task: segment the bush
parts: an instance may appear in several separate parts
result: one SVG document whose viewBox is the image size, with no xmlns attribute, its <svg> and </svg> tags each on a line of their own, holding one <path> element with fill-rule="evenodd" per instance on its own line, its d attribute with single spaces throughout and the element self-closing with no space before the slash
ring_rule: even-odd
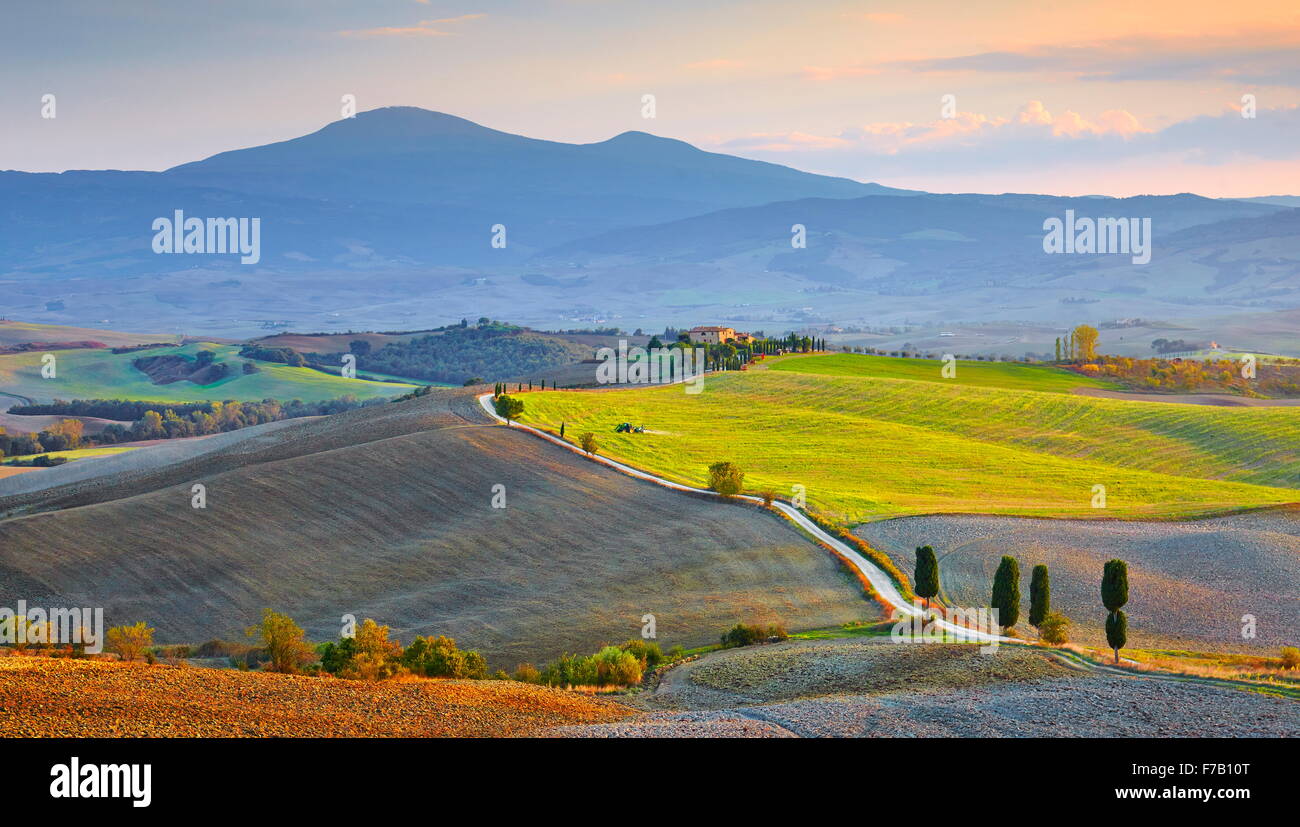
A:
<svg viewBox="0 0 1300 827">
<path fill-rule="evenodd" d="M 599 447 L 595 435 L 589 431 L 581 435 L 580 441 L 583 451 L 589 455 L 593 455 L 597 452 Z"/>
<path fill-rule="evenodd" d="M 541 682 L 546 685 L 564 687 L 588 686 L 601 688 L 629 686 L 641 682 L 645 666 L 641 659 L 620 647 L 608 646 L 591 656 L 578 656 L 565 654 L 545 668 L 541 674 Z"/>
<path fill-rule="evenodd" d="M 250 637 L 258 635 L 269 660 L 272 671 L 287 673 L 294 673 L 311 660 L 314 653 L 305 640 L 305 632 L 289 617 L 267 608 L 264 612 L 261 624 L 248 628 L 247 633 Z"/>
<path fill-rule="evenodd" d="M 1068 642 L 1068 634 L 1071 621 L 1061 613 L 1049 612 L 1039 625 L 1039 633 L 1042 640 L 1047 643 L 1054 645 L 1060 645 Z"/>
<path fill-rule="evenodd" d="M 709 466 L 710 488 L 724 497 L 734 496 L 743 490 L 743 484 L 744 474 L 739 467 L 730 462 L 718 462 Z"/>
<path fill-rule="evenodd" d="M 641 639 L 631 639 L 622 645 L 622 650 L 631 654 L 639 660 L 644 668 L 653 669 L 664 661 L 664 656 L 658 643 Z"/>
<path fill-rule="evenodd" d="M 520 682 L 532 684 L 537 684 L 541 683 L 541 673 L 532 663 L 523 663 L 518 665 L 513 675 L 513 679 Z"/>
<path fill-rule="evenodd" d="M 140 622 L 132 626 L 119 626 L 108 629 L 106 633 L 106 644 L 109 651 L 116 653 L 120 659 L 127 661 L 133 661 L 145 653 L 152 644 L 152 636 L 155 630 L 146 626 L 145 622 Z"/>
<path fill-rule="evenodd" d="M 356 652 L 356 643 L 355 638 L 342 638 L 338 643 L 328 642 L 322 645 L 319 650 L 321 666 L 326 672 L 336 675 L 342 675 L 351 668 Z"/>
<path fill-rule="evenodd" d="M 788 634 L 783 626 L 778 624 L 764 628 L 760 625 L 748 625 L 739 623 L 721 636 L 721 644 L 723 648 L 732 648 L 752 645 L 756 643 L 766 642 L 771 639 L 780 640 L 788 640 Z"/>
<path fill-rule="evenodd" d="M 367 618 L 357 630 L 353 642 L 351 663 L 343 671 L 344 676 L 374 681 L 386 679 L 398 674 L 403 665 L 402 660 L 403 650 L 398 642 L 389 640 L 390 627 L 381 626 L 372 619 Z"/>
<path fill-rule="evenodd" d="M 642 661 L 632 654 L 618 647 L 609 646 L 604 648 L 593 657 L 596 670 L 595 685 L 599 687 L 612 686 L 629 686 L 641 682 L 644 669 Z"/>
<path fill-rule="evenodd" d="M 1288 669 L 1295 669 L 1300 668 L 1300 648 L 1287 646 L 1281 648 L 1281 659 L 1283 668 Z"/>
<path fill-rule="evenodd" d="M 401 656 L 402 664 L 413 672 L 433 678 L 484 679 L 488 676 L 487 664 L 482 655 L 476 651 L 459 649 L 454 639 L 440 636 L 417 637 Z"/>
<path fill-rule="evenodd" d="M 760 492 L 760 496 L 765 506 L 771 507 L 776 497 L 774 491 L 770 489 L 765 489 Z"/>
</svg>

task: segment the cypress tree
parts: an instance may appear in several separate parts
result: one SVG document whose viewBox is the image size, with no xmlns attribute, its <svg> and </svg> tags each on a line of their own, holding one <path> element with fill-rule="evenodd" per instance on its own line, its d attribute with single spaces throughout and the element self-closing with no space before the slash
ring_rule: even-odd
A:
<svg viewBox="0 0 1300 827">
<path fill-rule="evenodd" d="M 1122 610 L 1116 610 L 1108 615 L 1105 626 L 1107 640 L 1114 653 L 1115 663 L 1119 664 L 1119 650 L 1127 644 L 1127 616 Z"/>
<path fill-rule="evenodd" d="M 1043 563 L 1035 566 L 1032 572 L 1030 588 L 1030 609 L 1028 622 L 1037 629 L 1050 612 L 1050 580 L 1047 566 Z"/>
<path fill-rule="evenodd" d="M 1019 608 L 1020 593 L 1018 560 L 1010 556 L 1003 556 L 996 573 L 992 589 L 991 607 L 999 611 L 999 622 L 1005 630 L 1013 627 L 1019 618 Z"/>
<path fill-rule="evenodd" d="M 916 548 L 916 559 L 914 575 L 914 591 L 916 595 L 925 599 L 925 608 L 929 609 L 929 599 L 937 596 L 939 589 L 939 573 L 937 560 L 934 550 L 929 545 Z"/>
<path fill-rule="evenodd" d="M 1116 612 L 1127 603 L 1128 595 L 1127 564 L 1123 561 L 1118 559 L 1112 559 L 1105 564 L 1101 591 L 1103 604 L 1109 612 Z"/>
<path fill-rule="evenodd" d="M 1101 591 L 1103 604 L 1109 613 L 1106 622 L 1106 631 L 1108 643 L 1114 652 L 1115 663 L 1119 663 L 1119 650 L 1127 643 L 1127 618 L 1120 608 L 1127 603 L 1128 595 L 1127 562 L 1117 559 L 1113 559 L 1105 563 Z"/>
</svg>

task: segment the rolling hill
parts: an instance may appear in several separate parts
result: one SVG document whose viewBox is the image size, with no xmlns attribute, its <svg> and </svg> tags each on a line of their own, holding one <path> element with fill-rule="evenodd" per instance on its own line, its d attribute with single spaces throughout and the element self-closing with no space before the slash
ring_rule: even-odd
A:
<svg viewBox="0 0 1300 827">
<path fill-rule="evenodd" d="M 1080 387 L 1111 388 L 1112 384 L 1055 367 L 1009 363 L 956 360 L 952 378 L 944 378 L 942 372 L 943 362 L 939 360 L 842 354 L 786 357 L 766 362 L 764 368 L 777 371 L 832 376 L 852 376 L 916 380 L 949 384 L 1066 393 Z"/>
<path fill-rule="evenodd" d="M 399 395 L 411 390 L 415 384 L 346 379 L 317 370 L 242 358 L 236 345 L 194 342 L 184 345 L 116 354 L 104 349 L 56 351 L 56 376 L 47 380 L 41 376 L 41 352 L 0 356 L 0 386 L 7 395 L 25 397 L 42 403 L 57 399 L 125 399 L 167 402 L 223 400 L 258 401 L 264 399 L 319 401 L 351 394 L 361 399 Z M 191 358 L 200 350 L 214 351 L 216 361 L 228 363 L 229 371 L 225 378 L 204 386 L 185 381 L 156 384 L 132 363 L 142 357 L 177 355 Z M 258 373 L 242 374 L 242 363 L 250 360 L 259 367 Z"/>
<path fill-rule="evenodd" d="M 728 459 L 741 465 L 751 492 L 767 487 L 787 498 L 795 484 L 805 486 L 810 508 L 849 522 L 903 515 L 949 512 L 1122 518 L 1183 516 L 1300 501 L 1300 423 L 1288 408 L 1227 409 L 1099 399 L 1069 394 L 943 384 L 929 381 L 793 373 L 797 359 L 789 371 L 759 370 L 709 375 L 700 394 L 685 394 L 680 387 L 609 391 L 566 391 L 525 394 L 524 423 L 556 430 L 565 421 L 570 439 L 593 430 L 607 454 L 681 482 L 704 484 L 708 464 Z M 614 434 L 613 427 L 623 421 L 648 428 L 645 434 Z M 1106 509 L 1092 507 L 1094 485 L 1107 487 Z"/>
<path fill-rule="evenodd" d="M 275 426 L 253 435 L 233 432 L 223 450 L 155 460 L 155 447 L 86 462 L 78 477 L 59 486 L 1 498 L 0 601 L 103 606 L 108 624 L 146 620 L 158 629 L 158 640 L 193 641 L 238 635 L 268 605 L 292 615 L 318 640 L 337 638 L 342 614 L 377 618 L 408 642 L 412 634 L 447 633 L 503 669 L 638 636 L 646 613 L 655 614 L 661 644 L 703 645 L 740 619 L 808 629 L 876 616 L 877 610 L 832 558 L 768 512 L 682 496 L 610 471 L 519 432 L 489 424 L 466 390 L 437 390 L 419 399 Z M 192 484 L 206 485 L 207 509 L 190 507 Z M 504 485 L 507 508 L 491 507 L 496 484 Z M 91 477 L 92 463 L 116 464 Z"/>
<path fill-rule="evenodd" d="M 692 307 L 739 329 L 784 329 L 791 324 L 931 325 L 1022 320 L 1063 324 L 1136 317 L 1175 320 L 1237 312 L 1283 309 L 1300 301 L 1295 274 L 1300 267 L 1300 210 L 1190 195 L 1082 199 L 1035 195 L 923 195 L 907 198 L 806 199 L 726 210 L 657 225 L 619 230 L 563 244 L 536 257 L 536 264 L 577 266 L 595 282 L 655 293 L 663 305 Z M 1150 264 L 1134 264 L 1130 255 L 1048 255 L 1043 250 L 1044 220 L 1064 217 L 1069 209 L 1079 217 L 1150 217 L 1153 239 Z M 792 229 L 797 224 L 806 229 L 806 249 L 791 248 Z"/>
</svg>

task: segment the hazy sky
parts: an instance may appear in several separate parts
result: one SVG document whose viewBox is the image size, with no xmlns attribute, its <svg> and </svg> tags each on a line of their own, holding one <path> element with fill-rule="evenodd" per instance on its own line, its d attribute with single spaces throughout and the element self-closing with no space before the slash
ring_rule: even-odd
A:
<svg viewBox="0 0 1300 827">
<path fill-rule="evenodd" d="M 933 190 L 1127 194 L 1191 191 L 1212 195 L 1300 194 L 1300 2 L 1129 0 L 1069 3 L 1004 1 L 912 2 L 665 0 L 364 0 L 113 0 L 5 1 L 0 12 L 0 168 L 41 171 L 87 168 L 162 169 L 229 149 L 296 137 L 339 117 L 341 96 L 355 94 L 359 109 L 408 104 L 453 113 L 498 129 L 554 140 L 591 143 L 633 129 L 686 140 L 701 147 L 884 184 Z M 56 118 L 42 119 L 42 94 L 56 95 Z M 641 117 L 644 94 L 656 96 L 656 118 Z M 1241 117 L 1245 94 L 1255 95 L 1256 118 Z"/>
</svg>

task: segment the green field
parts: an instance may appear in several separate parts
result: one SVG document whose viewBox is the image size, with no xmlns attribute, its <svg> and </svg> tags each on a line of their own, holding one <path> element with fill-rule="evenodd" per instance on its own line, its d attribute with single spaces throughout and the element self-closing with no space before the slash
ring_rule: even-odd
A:
<svg viewBox="0 0 1300 827">
<path fill-rule="evenodd" d="M 46 456 L 62 458 L 71 461 L 93 457 L 106 456 L 136 450 L 136 446 L 101 446 L 99 447 L 45 452 L 20 456 L 6 457 L 4 462 L 31 460 L 38 456 Z"/>
<path fill-rule="evenodd" d="M 699 395 L 685 394 L 681 386 L 629 390 L 536 392 L 524 394 L 524 423 L 556 430 L 563 421 L 570 441 L 588 430 L 595 432 L 605 454 L 681 482 L 702 486 L 710 463 L 729 459 L 744 468 L 748 490 L 770 489 L 788 499 L 794 485 L 805 485 L 809 506 L 834 519 L 852 522 L 898 515 L 952 512 L 1087 517 L 1175 517 L 1300 501 L 1300 417 L 1285 408 L 1226 409 L 1207 406 L 1175 406 L 1019 390 L 881 378 L 814 375 L 774 369 L 710 375 Z M 623 421 L 647 427 L 648 434 L 614 434 L 613 427 Z M 1091 507 L 1094 485 L 1106 486 L 1106 509 Z"/>
<path fill-rule="evenodd" d="M 825 375 L 902 379 L 984 387 L 995 387 L 1065 393 L 1076 387 L 1120 388 L 1121 386 L 1050 366 L 958 360 L 954 376 L 950 380 L 941 376 L 942 361 L 937 360 L 885 357 L 856 354 L 835 354 L 785 357 L 768 363 L 769 370 Z"/>
<path fill-rule="evenodd" d="M 46 403 L 55 399 L 126 399 L 168 402 L 191 402 L 233 399 L 241 401 L 258 401 L 263 399 L 321 401 L 351 394 L 360 399 L 395 396 L 409 391 L 415 385 L 340 378 L 312 369 L 246 359 L 239 356 L 239 345 L 196 344 L 116 354 L 104 349 L 55 351 L 57 374 L 53 379 L 41 378 L 41 353 L 29 353 L 0 356 L 0 391 Z M 184 380 L 157 386 L 131 363 L 143 356 L 178 354 L 192 357 L 200 349 L 216 351 L 216 360 L 230 364 L 230 375 L 218 382 L 203 387 Z M 248 375 L 241 374 L 243 361 L 254 361 L 261 371 Z"/>
</svg>

